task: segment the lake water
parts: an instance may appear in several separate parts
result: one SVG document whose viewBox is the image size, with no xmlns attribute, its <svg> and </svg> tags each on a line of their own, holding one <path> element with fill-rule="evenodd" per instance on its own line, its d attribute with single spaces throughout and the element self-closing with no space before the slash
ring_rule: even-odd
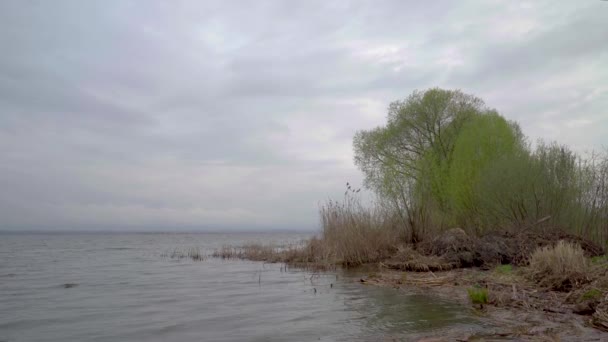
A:
<svg viewBox="0 0 608 342">
<path fill-rule="evenodd" d="M 243 261 L 229 261 L 211 258 L 201 261 L 171 259 L 165 255 L 175 250 L 197 247 L 208 254 L 225 244 L 237 245 L 249 242 L 292 242 L 307 238 L 310 234 L 284 233 L 140 233 L 134 234 L 112 233 L 63 233 L 51 234 L 0 234 L 0 341 L 305 341 L 369 341 L 403 339 L 421 334 L 459 326 L 470 327 L 476 325 L 468 310 L 458 304 L 388 288 L 366 286 L 356 282 L 357 275 L 344 271 L 317 273 L 290 268 L 286 272 L 282 265 Z"/>
</svg>

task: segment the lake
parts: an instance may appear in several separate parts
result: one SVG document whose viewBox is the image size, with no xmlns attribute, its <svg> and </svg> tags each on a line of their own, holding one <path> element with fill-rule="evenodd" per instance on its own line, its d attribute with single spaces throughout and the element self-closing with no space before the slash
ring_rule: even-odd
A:
<svg viewBox="0 0 608 342">
<path fill-rule="evenodd" d="M 169 258 L 171 251 L 198 248 L 207 255 L 224 245 L 241 245 L 247 242 L 279 243 L 296 242 L 310 237 L 311 233 L 273 233 L 6 233 L 0 234 L 0 341 L 287 341 L 369 341 L 403 339 L 445 329 L 474 327 L 478 325 L 467 307 L 443 300 L 397 290 L 363 285 L 357 282 L 359 274 L 343 270 L 321 273 L 257 262 L 208 258 L 202 261 Z"/>
</svg>

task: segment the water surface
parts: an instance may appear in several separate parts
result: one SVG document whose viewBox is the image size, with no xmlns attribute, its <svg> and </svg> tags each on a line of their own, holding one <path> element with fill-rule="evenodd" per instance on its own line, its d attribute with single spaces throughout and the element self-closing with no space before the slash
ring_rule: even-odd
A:
<svg viewBox="0 0 608 342">
<path fill-rule="evenodd" d="M 365 286 L 356 282 L 356 275 L 343 271 L 316 273 L 292 268 L 285 270 L 282 265 L 243 261 L 227 261 L 211 258 L 201 261 L 171 259 L 162 255 L 177 249 L 198 247 L 206 254 L 225 244 L 239 245 L 250 241 L 283 243 L 308 238 L 308 234 L 286 233 L 166 233 L 144 233 L 132 234 L 110 233 L 72 233 L 50 234 L 0 234 L 0 341 L 354 341 L 372 341 L 412 336 L 416 334 L 461 326 L 468 327 L 475 324 L 467 309 L 457 304 L 419 295 L 412 295 L 393 289 Z"/>
</svg>

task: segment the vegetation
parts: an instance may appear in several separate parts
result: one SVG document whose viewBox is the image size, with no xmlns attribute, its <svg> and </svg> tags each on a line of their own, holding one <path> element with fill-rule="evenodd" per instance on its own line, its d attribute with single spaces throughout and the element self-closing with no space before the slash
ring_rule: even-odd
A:
<svg viewBox="0 0 608 342">
<path fill-rule="evenodd" d="M 595 288 L 592 288 L 583 293 L 581 297 L 581 300 L 595 300 L 599 299 L 602 295 L 602 291 L 599 290 Z"/>
<path fill-rule="evenodd" d="M 347 183 L 347 189 L 343 202 L 330 201 L 320 208 L 320 216 L 323 229 L 321 243 L 325 258 L 347 266 L 354 266 L 366 263 L 381 261 L 394 253 L 401 238 L 400 224 L 399 219 L 394 212 L 381 205 L 367 207 L 362 204 L 357 194 L 359 190 L 352 189 Z"/>
<path fill-rule="evenodd" d="M 415 260 L 402 260 L 399 269 L 425 271 L 484 265 L 490 263 L 526 266 L 537 247 L 552 246 L 560 239 L 580 244 L 588 257 L 604 254 L 602 248 L 589 241 L 608 242 L 608 156 L 596 154 L 583 158 L 564 146 L 539 142 L 533 148 L 516 123 L 507 120 L 477 97 L 459 91 L 434 88 L 424 91 L 416 91 L 404 100 L 390 103 L 386 125 L 356 132 L 353 142 L 355 162 L 365 176 L 365 185 L 375 196 L 371 205 L 363 205 L 359 190 L 348 184 L 343 201 L 328 201 L 320 206 L 321 235 L 306 245 L 281 249 L 264 246 L 247 246 L 238 250 L 227 248 L 216 254 L 221 257 L 240 257 L 254 260 L 335 264 L 350 266 L 401 259 L 408 246 L 419 254 Z M 534 264 L 538 273 L 551 272 L 542 261 L 555 253 L 569 251 L 569 245 L 561 245 L 555 250 L 544 249 L 538 252 Z M 556 257 L 550 262 L 568 262 Z"/>
<path fill-rule="evenodd" d="M 608 332 L 608 269 L 604 249 L 608 243 L 608 155 L 595 153 L 583 156 L 562 145 L 542 142 L 531 144 L 516 123 L 506 119 L 480 99 L 457 90 L 435 89 L 416 91 L 404 100 L 389 105 L 386 125 L 356 132 L 353 142 L 355 163 L 365 175 L 365 185 L 374 195 L 370 205 L 365 205 L 359 190 L 348 184 L 343 200 L 323 202 L 319 211 L 322 230 L 319 236 L 302 245 L 282 247 L 251 245 L 238 248 L 226 247 L 213 253 L 216 257 L 245 259 L 327 267 L 332 265 L 353 266 L 369 263 L 376 263 L 380 268 L 411 272 L 387 280 L 383 272 L 371 274 L 360 282 L 428 287 L 433 286 L 464 286 L 473 305 L 482 305 L 489 303 L 488 292 L 492 293 L 492 304 L 562 313 L 563 305 L 571 305 L 570 312 L 592 315 L 592 325 Z M 494 272 L 468 271 L 469 266 Z M 439 277 L 433 272 L 444 272 Z"/>
<path fill-rule="evenodd" d="M 196 247 L 191 247 L 183 250 L 179 249 L 175 249 L 169 253 L 163 253 L 162 256 L 167 258 L 182 260 L 180 259 L 188 258 L 194 261 L 201 261 L 205 260 L 205 254 L 201 253 L 200 248 Z"/>
<path fill-rule="evenodd" d="M 488 290 L 485 288 L 478 287 L 474 287 L 467 290 L 469 298 L 473 304 L 477 304 L 483 306 L 483 305 L 488 303 Z"/>
<path fill-rule="evenodd" d="M 504 265 L 500 265 L 495 268 L 495 272 L 499 274 L 508 274 L 512 273 L 513 269 L 512 265 L 508 264 Z"/>
<path fill-rule="evenodd" d="M 285 245 L 276 245 L 248 244 L 238 247 L 226 245 L 214 251 L 210 256 L 223 259 L 238 259 L 276 263 L 283 263 L 306 268 L 313 268 L 319 270 L 335 269 L 336 262 L 330 262 L 329 257 L 325 255 L 325 248 L 319 239 L 314 238 L 310 240 L 300 243 Z"/>
<path fill-rule="evenodd" d="M 355 162 L 365 175 L 366 186 L 374 192 L 384 205 L 388 204 L 401 222 L 409 241 L 415 243 L 452 227 L 462 227 L 466 232 L 479 235 L 496 228 L 526 228 L 546 217 L 551 217 L 551 226 L 596 240 L 606 241 L 608 231 L 608 157 L 596 155 L 583 159 L 565 146 L 540 142 L 533 149 L 517 124 L 508 121 L 494 110 L 487 107 L 480 98 L 457 91 L 430 89 L 423 92 L 415 92 L 405 100 L 392 103 L 389 107 L 386 126 L 356 133 L 354 140 Z"/>
<path fill-rule="evenodd" d="M 606 264 L 608 261 L 608 257 L 605 255 L 601 255 L 599 256 L 595 256 L 590 259 L 591 263 L 594 264 Z"/>
<path fill-rule="evenodd" d="M 578 245 L 562 241 L 560 241 L 554 246 L 548 246 L 540 248 L 533 253 L 530 258 L 530 265 L 529 270 L 531 277 L 542 285 L 548 286 L 557 290 L 570 290 L 573 286 L 588 281 L 587 274 L 589 270 L 589 263 L 583 252 L 582 248 Z"/>
</svg>

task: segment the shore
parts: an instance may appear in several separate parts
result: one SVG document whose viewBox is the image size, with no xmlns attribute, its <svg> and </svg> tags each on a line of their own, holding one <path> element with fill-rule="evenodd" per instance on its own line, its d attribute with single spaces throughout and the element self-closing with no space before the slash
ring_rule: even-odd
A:
<svg viewBox="0 0 608 342">
<path fill-rule="evenodd" d="M 545 341 L 597 341 L 608 340 L 608 259 L 603 248 L 592 242 L 573 235 L 557 231 L 498 232 L 480 237 L 468 235 L 461 229 L 455 228 L 417 245 L 403 245 L 385 250 L 368 250 L 367 258 L 358 257 L 356 249 L 346 249 L 358 258 L 345 258 L 337 253 L 332 240 L 314 238 L 297 246 L 247 245 L 239 248 L 225 247 L 215 252 L 213 256 L 223 258 L 234 258 L 283 263 L 291 267 L 306 268 L 317 271 L 343 267 L 354 270 L 361 275 L 357 281 L 363 285 L 392 287 L 408 293 L 420 293 L 459 302 L 480 320 L 482 328 L 474 331 L 452 330 L 437 332 L 433 335 L 413 336 L 412 341 L 486 341 L 490 340 Z"/>
<path fill-rule="evenodd" d="M 412 341 L 493 341 L 497 340 L 538 341 L 602 341 L 608 339 L 608 333 L 594 327 L 590 309 L 585 311 L 584 307 L 588 304 L 577 291 L 567 293 L 540 289 L 519 275 L 517 270 L 505 274 L 497 270 L 484 271 L 476 268 L 461 269 L 439 272 L 406 272 L 387 269 L 380 265 L 377 272 L 373 272 L 357 281 L 363 285 L 392 287 L 408 293 L 420 293 L 459 302 L 466 306 L 470 306 L 473 313 L 487 329 L 472 331 L 465 331 L 456 329 L 446 330 L 439 333 L 422 335 L 413 337 Z M 468 290 L 476 285 L 487 289 L 489 296 L 488 304 L 472 305 Z"/>
</svg>

